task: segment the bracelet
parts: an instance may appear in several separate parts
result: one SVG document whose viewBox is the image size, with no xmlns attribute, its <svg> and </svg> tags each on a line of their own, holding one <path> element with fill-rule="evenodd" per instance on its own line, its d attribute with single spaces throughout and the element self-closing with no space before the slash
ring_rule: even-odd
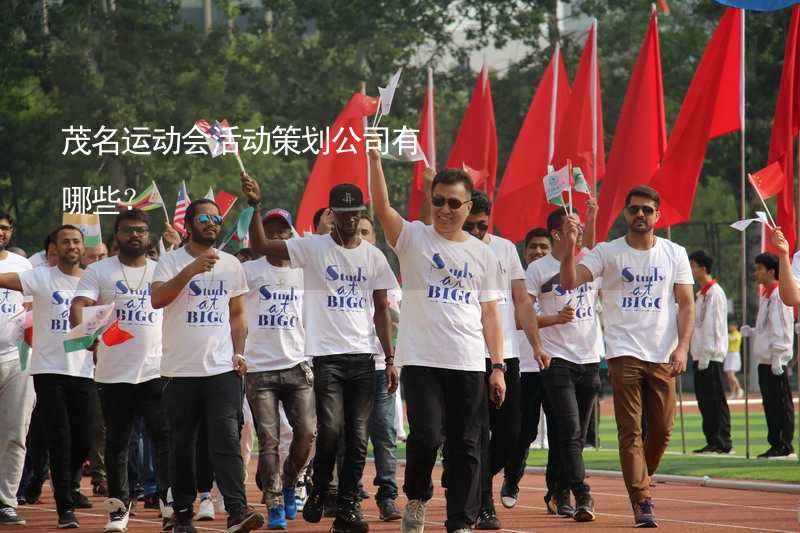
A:
<svg viewBox="0 0 800 533">
<path fill-rule="evenodd" d="M 388 356 L 386 357 L 385 358 L 385 364 L 388 366 L 393 366 L 394 364 L 394 356 Z"/>
<path fill-rule="evenodd" d="M 255 202 L 253 201 L 249 201 L 247 202 L 250 207 L 256 208 L 260 208 L 261 202 L 261 200 L 259 200 Z"/>
</svg>

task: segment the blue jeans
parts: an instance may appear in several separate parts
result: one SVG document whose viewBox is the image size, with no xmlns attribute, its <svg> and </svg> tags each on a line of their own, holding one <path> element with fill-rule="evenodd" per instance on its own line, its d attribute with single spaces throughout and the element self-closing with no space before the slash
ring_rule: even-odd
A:
<svg viewBox="0 0 800 533">
<path fill-rule="evenodd" d="M 385 371 L 381 370 L 375 370 L 375 391 L 373 409 L 369 419 L 368 432 L 373 445 L 375 462 L 376 474 L 373 484 L 379 488 L 376 497 L 376 501 L 395 500 L 398 494 L 398 489 L 396 479 L 396 470 L 397 462 L 395 454 L 397 437 L 394 423 L 395 415 L 395 396 L 387 392 L 388 383 Z"/>
</svg>

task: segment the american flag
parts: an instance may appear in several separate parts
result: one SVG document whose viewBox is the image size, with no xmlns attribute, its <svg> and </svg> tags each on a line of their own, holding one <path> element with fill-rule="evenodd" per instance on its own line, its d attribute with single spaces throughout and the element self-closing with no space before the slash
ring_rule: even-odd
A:
<svg viewBox="0 0 800 533">
<path fill-rule="evenodd" d="M 185 227 L 185 218 L 186 210 L 190 204 L 190 200 L 186 188 L 185 181 L 182 181 L 181 186 L 178 192 L 177 200 L 173 220 L 173 225 L 178 232 L 185 236 L 187 233 Z"/>
</svg>

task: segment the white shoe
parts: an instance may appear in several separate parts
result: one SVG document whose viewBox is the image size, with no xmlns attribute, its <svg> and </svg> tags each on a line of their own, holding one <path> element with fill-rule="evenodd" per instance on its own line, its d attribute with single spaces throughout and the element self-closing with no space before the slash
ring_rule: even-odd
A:
<svg viewBox="0 0 800 533">
<path fill-rule="evenodd" d="M 207 496 L 201 499 L 198 511 L 195 513 L 194 518 L 195 521 L 210 521 L 215 519 L 215 512 L 212 498 Z"/>
<path fill-rule="evenodd" d="M 169 519 L 173 517 L 174 511 L 171 504 L 167 504 L 167 503 L 160 499 L 159 500 L 159 505 L 161 517 L 165 519 Z"/>
<path fill-rule="evenodd" d="M 420 500 L 409 500 L 405 507 L 401 522 L 401 533 L 423 533 L 424 531 L 426 507 L 426 503 Z"/>
<path fill-rule="evenodd" d="M 104 501 L 104 507 L 109 516 L 104 529 L 105 532 L 123 532 L 127 530 L 129 518 L 129 510 L 120 499 L 113 498 L 109 498 Z"/>
<path fill-rule="evenodd" d="M 226 510 L 224 502 L 224 498 L 220 493 L 219 496 L 217 500 L 216 501 L 216 511 L 222 514 L 226 513 Z"/>
<path fill-rule="evenodd" d="M 308 497 L 306 486 L 307 485 L 298 483 L 295 488 L 296 507 L 298 511 L 302 511 L 305 503 Z"/>
</svg>

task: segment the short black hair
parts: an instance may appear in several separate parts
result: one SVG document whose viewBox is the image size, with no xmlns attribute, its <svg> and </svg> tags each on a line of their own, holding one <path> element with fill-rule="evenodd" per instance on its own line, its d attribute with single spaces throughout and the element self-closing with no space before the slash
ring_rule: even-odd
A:
<svg viewBox="0 0 800 533">
<path fill-rule="evenodd" d="M 313 230 L 316 231 L 320 221 L 323 214 L 327 208 L 326 207 L 322 207 L 317 210 L 313 216 L 312 221 Z"/>
<path fill-rule="evenodd" d="M 211 199 L 205 198 L 201 198 L 191 202 L 189 206 L 187 207 L 185 215 L 186 224 L 187 231 L 191 228 L 196 212 L 198 206 L 206 204 L 214 205 L 217 208 L 218 212 L 221 212 L 217 203 Z"/>
<path fill-rule="evenodd" d="M 774 271 L 775 278 L 779 280 L 779 261 L 776 255 L 768 252 L 764 252 L 756 256 L 754 262 L 757 265 L 761 265 L 768 271 L 770 270 Z"/>
<path fill-rule="evenodd" d="M 84 235 L 80 228 L 70 224 L 62 224 L 55 229 L 50 235 L 50 239 L 47 243 L 48 245 L 51 243 L 55 244 L 58 238 L 58 234 L 62 231 L 67 230 L 73 230 L 79 232 L 81 235 L 81 240 L 84 241 Z M 45 249 L 45 253 L 48 251 Z"/>
<path fill-rule="evenodd" d="M 437 173 L 432 181 L 431 192 L 432 192 L 438 184 L 447 185 L 453 185 L 461 183 L 470 195 L 471 196 L 474 189 L 472 180 L 467 173 L 460 169 L 446 168 Z"/>
<path fill-rule="evenodd" d="M 45 254 L 46 254 L 49 247 L 52 242 L 52 232 L 46 235 L 44 242 L 44 250 Z"/>
<path fill-rule="evenodd" d="M 527 246 L 532 239 L 537 237 L 544 238 L 548 238 L 549 240 L 549 235 L 547 229 L 542 227 L 538 227 L 530 230 L 526 235 L 524 241 L 524 245 Z"/>
<path fill-rule="evenodd" d="M 13 219 L 9 213 L 7 211 L 0 209 L 0 220 L 4 219 L 9 221 L 9 223 L 12 228 L 14 227 L 14 223 Z"/>
<path fill-rule="evenodd" d="M 472 205 L 470 212 L 471 215 L 475 215 L 484 213 L 488 216 L 491 216 L 492 203 L 484 192 L 476 190 L 473 190 L 471 195 Z"/>
<path fill-rule="evenodd" d="M 150 229 L 149 218 L 145 211 L 135 208 L 131 208 L 133 209 L 121 211 L 116 217 L 114 224 L 114 235 L 118 232 L 119 225 L 124 221 L 129 220 L 142 222 L 147 225 L 148 229 Z"/>
<path fill-rule="evenodd" d="M 646 185 L 637 185 L 630 189 L 627 194 L 625 200 L 625 206 L 628 206 L 632 197 L 643 197 L 652 200 L 655 204 L 656 208 L 660 208 L 660 195 L 656 189 Z"/>
<path fill-rule="evenodd" d="M 567 215 L 565 208 L 559 207 L 550 212 L 547 218 L 547 237 L 550 238 L 551 236 L 551 231 L 555 230 L 559 230 L 563 227 L 563 223 L 564 219 Z"/>
<path fill-rule="evenodd" d="M 702 250 L 699 250 L 694 252 L 689 255 L 689 260 L 695 262 L 699 266 L 705 269 L 708 274 L 710 274 L 713 266 L 713 258 L 706 252 Z"/>
</svg>

